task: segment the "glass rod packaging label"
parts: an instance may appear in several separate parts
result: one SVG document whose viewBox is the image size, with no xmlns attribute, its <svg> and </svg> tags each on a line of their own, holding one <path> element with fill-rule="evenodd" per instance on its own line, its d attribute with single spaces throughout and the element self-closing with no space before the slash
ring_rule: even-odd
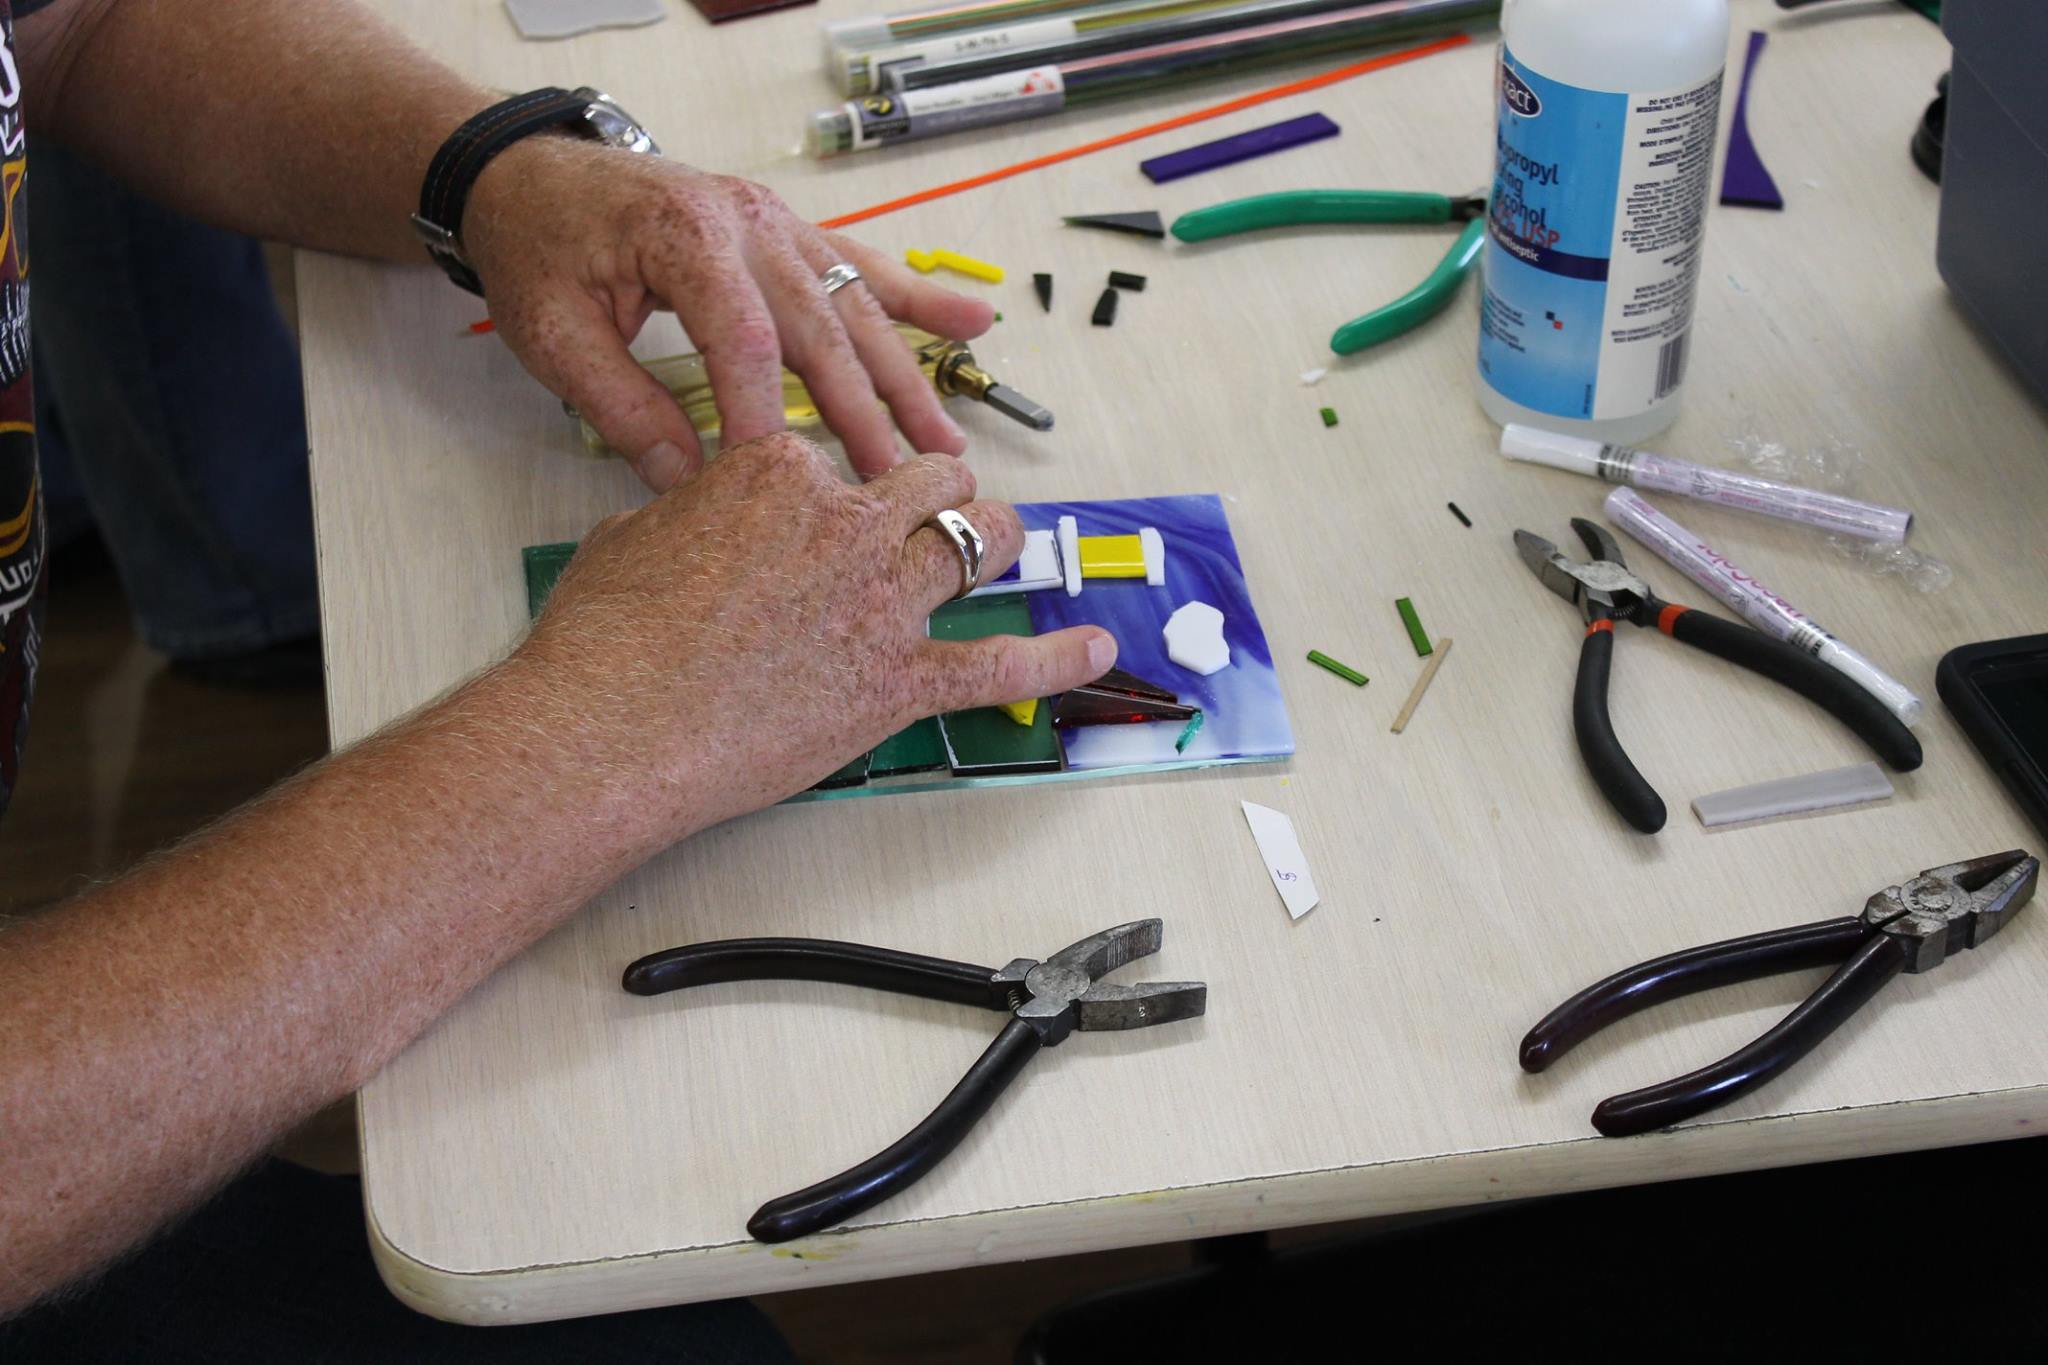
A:
<svg viewBox="0 0 2048 1365">
<path fill-rule="evenodd" d="M 1064 106 L 1064 77 L 1058 66 L 1043 66 L 912 91 L 875 93 L 843 106 L 850 119 L 852 148 L 944 131 L 970 128 L 1023 117 L 1033 110 L 1056 111 Z"/>
<path fill-rule="evenodd" d="M 1523 65 L 1504 46 L 1499 67 L 1495 178 L 1491 187 L 1479 350 L 1480 373 L 1498 393 L 1529 408 L 1564 417 L 1599 420 L 1642 413 L 1677 390 L 1685 373 L 1722 77 L 1682 90 L 1644 94 L 1588 90 L 1549 79 Z"/>
</svg>

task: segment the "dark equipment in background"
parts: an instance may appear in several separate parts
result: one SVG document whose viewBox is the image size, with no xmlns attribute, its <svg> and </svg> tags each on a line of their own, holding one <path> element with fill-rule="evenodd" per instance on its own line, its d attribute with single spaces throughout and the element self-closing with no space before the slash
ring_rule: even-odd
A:
<svg viewBox="0 0 2048 1365">
<path fill-rule="evenodd" d="M 2048 633 L 1962 646 L 1945 655 L 1937 670 L 1938 693 L 1993 770 L 2039 830 L 2048 836 Z"/>
<path fill-rule="evenodd" d="M 1954 48 L 1954 63 L 1948 78 L 1940 154 L 1941 199 L 1937 249 L 1939 271 L 1965 312 L 2002 351 L 2036 397 L 2048 402 L 2048 239 L 2039 228 L 2048 215 L 2048 84 L 2041 79 L 2040 58 L 2048 49 L 2048 4 L 1972 0 L 1944 8 L 1942 25 Z"/>
</svg>

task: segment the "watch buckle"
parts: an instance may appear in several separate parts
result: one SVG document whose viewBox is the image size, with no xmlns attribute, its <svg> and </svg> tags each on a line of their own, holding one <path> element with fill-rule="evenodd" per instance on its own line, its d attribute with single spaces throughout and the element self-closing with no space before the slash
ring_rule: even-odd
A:
<svg viewBox="0 0 2048 1365">
<path fill-rule="evenodd" d="M 414 213 L 410 217 L 410 222 L 417 236 L 429 252 L 438 260 L 451 261 L 465 265 L 455 233 L 451 230 Z"/>
</svg>

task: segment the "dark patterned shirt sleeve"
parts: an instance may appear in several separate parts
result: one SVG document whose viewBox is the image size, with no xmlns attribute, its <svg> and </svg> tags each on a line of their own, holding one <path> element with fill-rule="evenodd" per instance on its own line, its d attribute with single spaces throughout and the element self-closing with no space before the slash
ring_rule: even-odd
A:
<svg viewBox="0 0 2048 1365">
<path fill-rule="evenodd" d="M 45 527 L 37 459 L 28 344 L 29 281 L 27 253 L 22 238 L 27 152 L 16 63 L 12 59 L 12 24 L 8 0 L 0 0 L 0 74 L 0 813 L 4 811 L 20 773 L 42 636 L 47 584 L 45 572 Z M 35 0 L 19 0 L 12 8 L 18 14 L 39 7 Z"/>
</svg>

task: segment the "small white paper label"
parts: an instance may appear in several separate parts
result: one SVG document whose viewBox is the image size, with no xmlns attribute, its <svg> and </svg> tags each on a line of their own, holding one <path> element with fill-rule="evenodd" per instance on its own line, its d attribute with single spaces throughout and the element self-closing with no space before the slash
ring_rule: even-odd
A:
<svg viewBox="0 0 2048 1365">
<path fill-rule="evenodd" d="M 1292 919 L 1298 919 L 1318 905 L 1319 896 L 1291 820 L 1278 811 L 1246 801 L 1240 801 L 1244 814 L 1273 883 Z"/>
<path fill-rule="evenodd" d="M 877 64 L 886 67 L 906 60 L 919 63 L 957 58 L 971 58 L 1009 52 L 1018 49 L 1043 46 L 1073 39 L 1079 30 L 1071 18 L 1053 18 L 1003 27 L 978 29 L 921 42 L 892 45 L 877 57 Z"/>
</svg>

